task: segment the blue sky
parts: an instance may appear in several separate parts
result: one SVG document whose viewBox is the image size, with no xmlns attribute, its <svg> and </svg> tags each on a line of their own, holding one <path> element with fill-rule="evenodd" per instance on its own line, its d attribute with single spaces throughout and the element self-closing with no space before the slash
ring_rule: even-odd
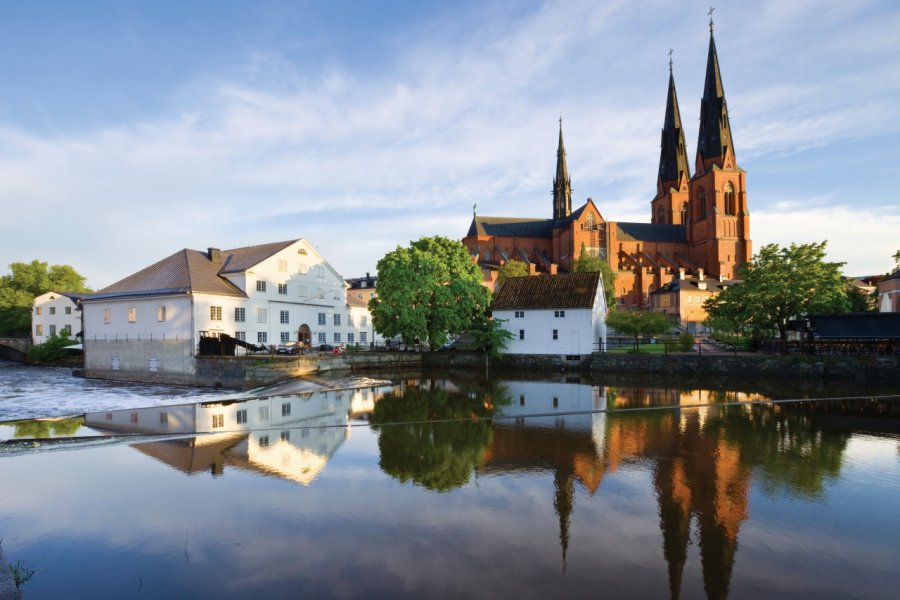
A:
<svg viewBox="0 0 900 600">
<path fill-rule="evenodd" d="M 694 155 L 708 39 L 707 2 L 565 2 L 0 2 L 0 272 L 11 262 L 35 258 L 75 266 L 98 289 L 182 248 L 228 247 L 307 237 L 345 277 L 372 272 L 383 253 L 423 235 L 464 236 L 476 202 L 479 214 L 549 218 L 559 115 L 561 111 L 576 206 L 591 196 L 607 220 L 649 221 L 649 201 L 653 197 L 671 48 L 689 155 Z M 900 176 L 900 43 L 900 7 L 893 2 L 797 1 L 719 3 L 715 11 L 716 39 L 739 164 L 747 171 L 753 245 L 829 240 L 829 256 L 853 275 L 887 272 L 900 245 L 900 201 L 890 184 Z"/>
</svg>

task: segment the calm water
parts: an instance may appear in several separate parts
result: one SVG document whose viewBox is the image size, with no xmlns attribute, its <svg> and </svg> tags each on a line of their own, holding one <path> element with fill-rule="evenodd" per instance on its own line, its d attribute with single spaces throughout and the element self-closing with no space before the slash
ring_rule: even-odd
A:
<svg viewBox="0 0 900 600">
<path fill-rule="evenodd" d="M 63 436 L 32 447 L 10 442 L 0 446 L 0 535 L 6 562 L 20 561 L 38 571 L 23 589 L 28 598 L 466 597 L 531 598 L 562 597 L 824 597 L 895 598 L 900 585 L 900 398 L 770 403 L 768 398 L 807 398 L 811 390 L 681 387 L 622 381 L 505 379 L 485 384 L 469 379 L 413 377 L 377 387 L 229 401 L 213 397 L 199 403 L 114 411 L 104 408 L 75 419 L 0 424 L 0 439 Z M 859 397 L 861 390 L 827 390 L 834 391 Z"/>
</svg>

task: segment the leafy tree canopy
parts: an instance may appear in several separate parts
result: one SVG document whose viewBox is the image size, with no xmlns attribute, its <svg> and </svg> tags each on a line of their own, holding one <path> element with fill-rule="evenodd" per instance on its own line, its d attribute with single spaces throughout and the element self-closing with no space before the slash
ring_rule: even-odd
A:
<svg viewBox="0 0 900 600">
<path fill-rule="evenodd" d="M 433 350 L 447 341 L 449 335 L 458 335 L 472 328 L 481 321 L 489 303 L 490 293 L 481 283 L 482 277 L 480 269 L 471 259 L 465 247 L 460 243 L 440 236 L 423 238 L 410 244 L 408 248 L 400 247 L 384 256 L 378 263 L 378 295 L 369 302 L 375 329 L 387 338 L 400 335 L 407 344 L 426 340 Z"/>
<path fill-rule="evenodd" d="M 638 342 L 638 337 L 642 335 L 653 336 L 665 334 L 672 328 L 672 323 L 667 315 L 663 312 L 612 310 L 607 316 L 607 325 L 623 335 L 634 337 L 636 349 Z"/>
<path fill-rule="evenodd" d="M 48 266 L 47 262 L 34 260 L 29 263 L 16 262 L 9 265 L 10 274 L 0 276 L 0 335 L 24 336 L 29 334 L 31 323 L 31 307 L 35 297 L 51 291 L 68 292 L 90 292 L 85 283 L 85 278 L 69 265 L 56 265 Z"/>
<path fill-rule="evenodd" d="M 616 305 L 615 288 L 615 282 L 617 274 L 612 268 L 608 261 L 591 255 L 586 250 L 585 244 L 582 243 L 580 255 L 573 267 L 573 272 L 594 272 L 599 271 L 601 274 L 607 306 L 611 307 Z"/>
<path fill-rule="evenodd" d="M 517 260 L 510 260 L 500 267 L 498 270 L 497 289 L 499 289 L 508 278 L 526 276 L 529 274 L 528 266 L 524 262 Z"/>
<path fill-rule="evenodd" d="M 727 288 L 703 305 L 711 318 L 721 317 L 735 324 L 738 330 L 759 337 L 776 333 L 785 340 L 789 320 L 811 314 L 843 313 L 849 311 L 849 303 L 840 272 L 843 263 L 825 261 L 826 240 L 822 242 L 798 245 L 782 248 L 775 243 L 762 247 L 751 262 L 741 266 L 738 271 L 738 277 L 742 282 Z"/>
</svg>

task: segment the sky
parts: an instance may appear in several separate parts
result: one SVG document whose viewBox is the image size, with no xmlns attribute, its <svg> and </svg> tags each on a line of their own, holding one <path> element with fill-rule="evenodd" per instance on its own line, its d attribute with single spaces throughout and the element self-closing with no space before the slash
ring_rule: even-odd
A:
<svg viewBox="0 0 900 600">
<path fill-rule="evenodd" d="M 38 260 L 74 266 L 94 289 L 102 288 L 183 248 L 223 249 L 306 237 L 345 278 L 374 273 L 382 255 L 423 235 L 465 236 L 475 208 L 480 215 L 550 218 L 560 114 L 576 208 L 590 196 L 606 220 L 650 222 L 671 50 L 689 157 L 693 159 L 709 38 L 708 1 L 454 1 L 151 1 L 0 2 L 0 275 L 11 262 Z M 753 246 L 828 241 L 828 260 L 844 262 L 847 275 L 881 274 L 891 270 L 900 242 L 900 201 L 890 182 L 900 180 L 900 3 L 885 1 L 780 0 L 771 2 L 718 2 L 714 13 L 716 42 L 738 162 L 746 170 Z"/>
</svg>

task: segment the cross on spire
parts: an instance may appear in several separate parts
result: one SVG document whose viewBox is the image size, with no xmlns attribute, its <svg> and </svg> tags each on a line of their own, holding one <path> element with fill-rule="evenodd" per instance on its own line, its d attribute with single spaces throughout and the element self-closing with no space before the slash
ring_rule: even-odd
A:
<svg viewBox="0 0 900 600">
<path fill-rule="evenodd" d="M 669 66 L 670 74 L 672 73 L 673 69 L 673 61 L 672 56 L 674 51 L 671 47 L 668 52 L 669 60 Z"/>
<path fill-rule="evenodd" d="M 714 28 L 714 24 L 713 15 L 715 8 L 711 6 L 707 14 L 710 17 L 709 22 L 710 33 L 713 33 Z"/>
</svg>

